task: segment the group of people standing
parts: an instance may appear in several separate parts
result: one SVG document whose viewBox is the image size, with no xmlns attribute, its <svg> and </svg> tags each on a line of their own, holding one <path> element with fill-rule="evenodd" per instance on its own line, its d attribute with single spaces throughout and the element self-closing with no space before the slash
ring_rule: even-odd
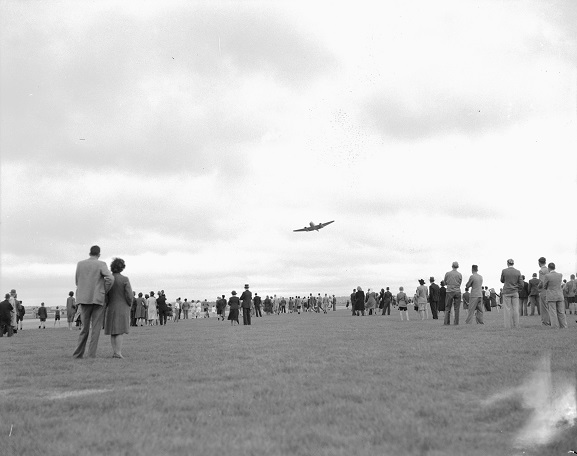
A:
<svg viewBox="0 0 577 456">
<path fill-rule="evenodd" d="M 401 318 L 409 320 L 408 307 L 412 302 L 422 319 L 428 318 L 427 306 L 429 306 L 433 319 L 438 319 L 438 312 L 444 311 L 444 325 L 451 325 L 451 313 L 455 325 L 459 324 L 461 302 L 467 311 L 466 324 L 471 324 L 474 318 L 477 324 L 484 324 L 483 313 L 495 307 L 499 310 L 502 305 L 504 312 L 504 327 L 509 328 L 519 327 L 519 317 L 528 315 L 529 305 L 533 316 L 536 310 L 541 317 L 542 325 L 560 328 L 567 328 L 566 312 L 577 314 L 577 305 L 576 301 L 577 283 L 573 273 L 568 281 L 562 281 L 562 274 L 556 272 L 556 265 L 551 262 L 546 265 L 546 259 L 542 257 L 538 259 L 539 270 L 528 283 L 524 281 L 525 277 L 515 268 L 513 259 L 507 259 L 507 268 L 502 270 L 500 280 L 503 285 L 498 295 L 494 290 L 483 286 L 483 277 L 479 274 L 477 265 L 471 266 L 471 275 L 465 285 L 465 293 L 460 292 L 463 280 L 462 274 L 458 271 L 459 263 L 453 262 L 451 270 L 446 273 L 440 287 L 436 285 L 434 277 L 430 277 L 430 284 L 427 288 L 424 280 L 420 279 L 412 299 L 408 297 L 404 291 L 404 287 L 400 287 L 396 297 L 391 293 L 388 287 L 378 294 L 369 288 L 366 295 L 360 286 L 354 289 L 350 297 L 352 314 L 356 316 L 368 314 L 377 315 L 377 308 L 381 310 L 381 315 L 390 315 L 390 304 L 398 305 Z"/>
</svg>

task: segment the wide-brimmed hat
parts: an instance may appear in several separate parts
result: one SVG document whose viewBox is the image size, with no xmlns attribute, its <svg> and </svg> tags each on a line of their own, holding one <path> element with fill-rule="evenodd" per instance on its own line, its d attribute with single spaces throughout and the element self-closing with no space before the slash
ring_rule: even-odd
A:
<svg viewBox="0 0 577 456">
<path fill-rule="evenodd" d="M 231 293 L 232 295 L 236 295 L 237 293 L 237 292 L 233 290 Z"/>
</svg>

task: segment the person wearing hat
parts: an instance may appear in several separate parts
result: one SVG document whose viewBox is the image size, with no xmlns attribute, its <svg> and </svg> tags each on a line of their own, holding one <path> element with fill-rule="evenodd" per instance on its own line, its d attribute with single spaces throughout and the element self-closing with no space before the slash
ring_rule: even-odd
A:
<svg viewBox="0 0 577 456">
<path fill-rule="evenodd" d="M 440 290 L 439 286 L 435 282 L 435 278 L 430 276 L 429 282 L 430 280 L 429 291 L 429 302 L 431 310 L 432 318 L 434 319 L 438 319 L 438 305 L 440 297 Z"/>
<path fill-rule="evenodd" d="M 249 289 L 249 285 L 245 283 L 245 289 L 241 295 L 240 299 L 241 303 L 241 306 L 243 310 L 243 325 L 251 325 L 251 313 L 250 313 L 252 297 L 252 293 Z"/>
<path fill-rule="evenodd" d="M 11 294 L 6 292 L 4 301 L 0 302 L 0 337 L 4 337 L 3 336 L 6 331 L 8 337 L 11 337 L 13 334 L 12 321 L 12 317 L 13 307 L 10 301 Z"/>
<path fill-rule="evenodd" d="M 233 295 L 228 299 L 229 311 L 228 320 L 230 320 L 232 326 L 235 320 L 239 325 L 239 313 L 240 301 L 237 296 L 237 292 L 233 290 L 231 293 Z"/>
<path fill-rule="evenodd" d="M 421 320 L 428 319 L 427 310 L 426 308 L 429 296 L 428 295 L 428 289 L 425 285 L 425 281 L 423 279 L 419 279 L 419 285 L 416 290 L 416 303 L 418 307 L 418 311 L 421 316 Z"/>
<path fill-rule="evenodd" d="M 506 329 L 515 328 L 519 327 L 519 289 L 524 285 L 520 271 L 514 268 L 514 259 L 507 259 L 507 268 L 502 270 L 501 281 L 504 285 L 502 291 L 504 314 L 504 323 Z"/>
<path fill-rule="evenodd" d="M 544 278 L 549 272 L 549 271 L 546 265 L 546 258 L 541 256 L 538 260 L 539 269 L 538 277 L 540 281 L 539 290 L 539 303 L 542 325 L 547 326 L 551 325 L 548 303 L 546 297 L 546 291 L 543 287 Z"/>
<path fill-rule="evenodd" d="M 459 325 L 459 314 L 461 299 L 461 292 L 462 274 L 458 272 L 459 264 L 456 260 L 452 264 L 452 270 L 446 273 L 444 278 L 444 282 L 447 287 L 446 292 L 444 325 L 450 325 L 451 308 L 454 308 L 454 324 Z"/>
</svg>

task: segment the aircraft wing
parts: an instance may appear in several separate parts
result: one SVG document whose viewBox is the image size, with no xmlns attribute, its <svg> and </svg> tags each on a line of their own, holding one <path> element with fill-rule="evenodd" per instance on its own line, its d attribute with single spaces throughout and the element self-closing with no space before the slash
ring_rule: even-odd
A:
<svg viewBox="0 0 577 456">
<path fill-rule="evenodd" d="M 298 232 L 309 231 L 309 230 L 306 226 L 305 228 L 293 230 L 293 232 Z"/>
<path fill-rule="evenodd" d="M 324 227 L 334 222 L 334 221 L 335 220 L 324 223 L 319 224 L 319 229 Z"/>
</svg>

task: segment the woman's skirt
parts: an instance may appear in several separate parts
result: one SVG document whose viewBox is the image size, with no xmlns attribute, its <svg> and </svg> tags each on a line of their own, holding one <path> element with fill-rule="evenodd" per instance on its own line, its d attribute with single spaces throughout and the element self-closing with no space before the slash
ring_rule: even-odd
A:
<svg viewBox="0 0 577 456">
<path fill-rule="evenodd" d="M 233 321 L 239 321 L 239 309 L 231 309 L 229 312 L 228 318 L 226 319 Z"/>
</svg>

